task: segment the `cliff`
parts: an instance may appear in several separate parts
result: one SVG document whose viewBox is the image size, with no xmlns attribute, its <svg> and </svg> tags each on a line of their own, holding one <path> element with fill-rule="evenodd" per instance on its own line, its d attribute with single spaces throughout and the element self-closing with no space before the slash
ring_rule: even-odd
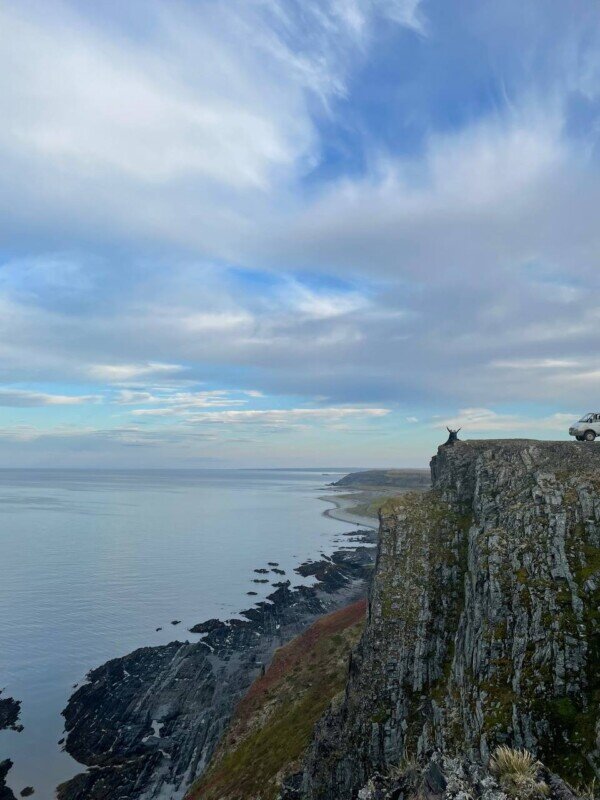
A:
<svg viewBox="0 0 600 800">
<path fill-rule="evenodd" d="M 599 671 L 600 619 L 600 448 L 588 444 L 509 440 L 460 442 L 439 448 L 431 464 L 433 490 L 390 501 L 381 511 L 379 548 L 364 634 L 351 659 L 345 692 L 318 723 L 303 773 L 283 795 L 314 800 L 411 796 L 409 787 L 418 783 L 423 797 L 507 797 L 486 768 L 493 749 L 501 743 L 528 750 L 547 765 L 549 772 L 534 764 L 531 792 L 512 794 L 519 797 L 574 797 L 554 772 L 576 785 L 600 775 Z M 413 775 L 416 763 L 421 771 L 417 782 Z"/>
</svg>

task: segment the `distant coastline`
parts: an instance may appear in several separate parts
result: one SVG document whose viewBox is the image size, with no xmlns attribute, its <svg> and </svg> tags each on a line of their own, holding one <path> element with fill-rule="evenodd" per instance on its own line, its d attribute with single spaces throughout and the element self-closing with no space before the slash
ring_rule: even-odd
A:
<svg viewBox="0 0 600 800">
<path fill-rule="evenodd" d="M 430 487 L 430 474 L 428 469 L 385 469 L 379 470 L 373 469 L 350 473 L 329 486 L 332 493 L 320 496 L 321 500 L 331 504 L 335 507 L 323 511 L 324 516 L 344 522 L 377 530 L 379 509 L 389 498 L 403 494 L 409 491 L 424 491 Z"/>
</svg>

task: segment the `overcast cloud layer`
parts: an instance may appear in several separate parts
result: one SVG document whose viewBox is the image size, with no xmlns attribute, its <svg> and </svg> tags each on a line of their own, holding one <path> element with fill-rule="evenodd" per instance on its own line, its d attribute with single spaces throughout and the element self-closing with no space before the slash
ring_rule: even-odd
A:
<svg viewBox="0 0 600 800">
<path fill-rule="evenodd" d="M 569 420 L 600 405 L 600 224 L 600 12 L 595 0 L 521 2 L 396 0 L 185 0 L 154 2 L 0 1 L 0 466 L 423 465 L 442 436 L 445 424 L 462 425 L 467 435 L 565 437 Z"/>
</svg>

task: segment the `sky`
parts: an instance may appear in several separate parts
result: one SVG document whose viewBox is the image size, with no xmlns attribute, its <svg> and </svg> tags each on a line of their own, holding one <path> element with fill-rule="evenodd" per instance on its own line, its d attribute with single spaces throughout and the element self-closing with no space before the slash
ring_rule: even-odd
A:
<svg viewBox="0 0 600 800">
<path fill-rule="evenodd" d="M 600 406 L 600 9 L 596 0 L 177 0 L 0 0 L 0 467 L 52 467 L 425 466 L 450 424 L 467 437 L 566 438 L 570 421 Z"/>
</svg>

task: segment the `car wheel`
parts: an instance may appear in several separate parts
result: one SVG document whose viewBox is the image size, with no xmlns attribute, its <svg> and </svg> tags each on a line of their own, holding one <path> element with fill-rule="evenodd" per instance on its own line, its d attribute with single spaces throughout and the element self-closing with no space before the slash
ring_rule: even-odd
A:
<svg viewBox="0 0 600 800">
<path fill-rule="evenodd" d="M 584 437 L 585 441 L 589 441 L 590 442 L 595 440 L 596 436 L 595 432 L 591 430 L 589 430 L 585 432 Z"/>
</svg>

